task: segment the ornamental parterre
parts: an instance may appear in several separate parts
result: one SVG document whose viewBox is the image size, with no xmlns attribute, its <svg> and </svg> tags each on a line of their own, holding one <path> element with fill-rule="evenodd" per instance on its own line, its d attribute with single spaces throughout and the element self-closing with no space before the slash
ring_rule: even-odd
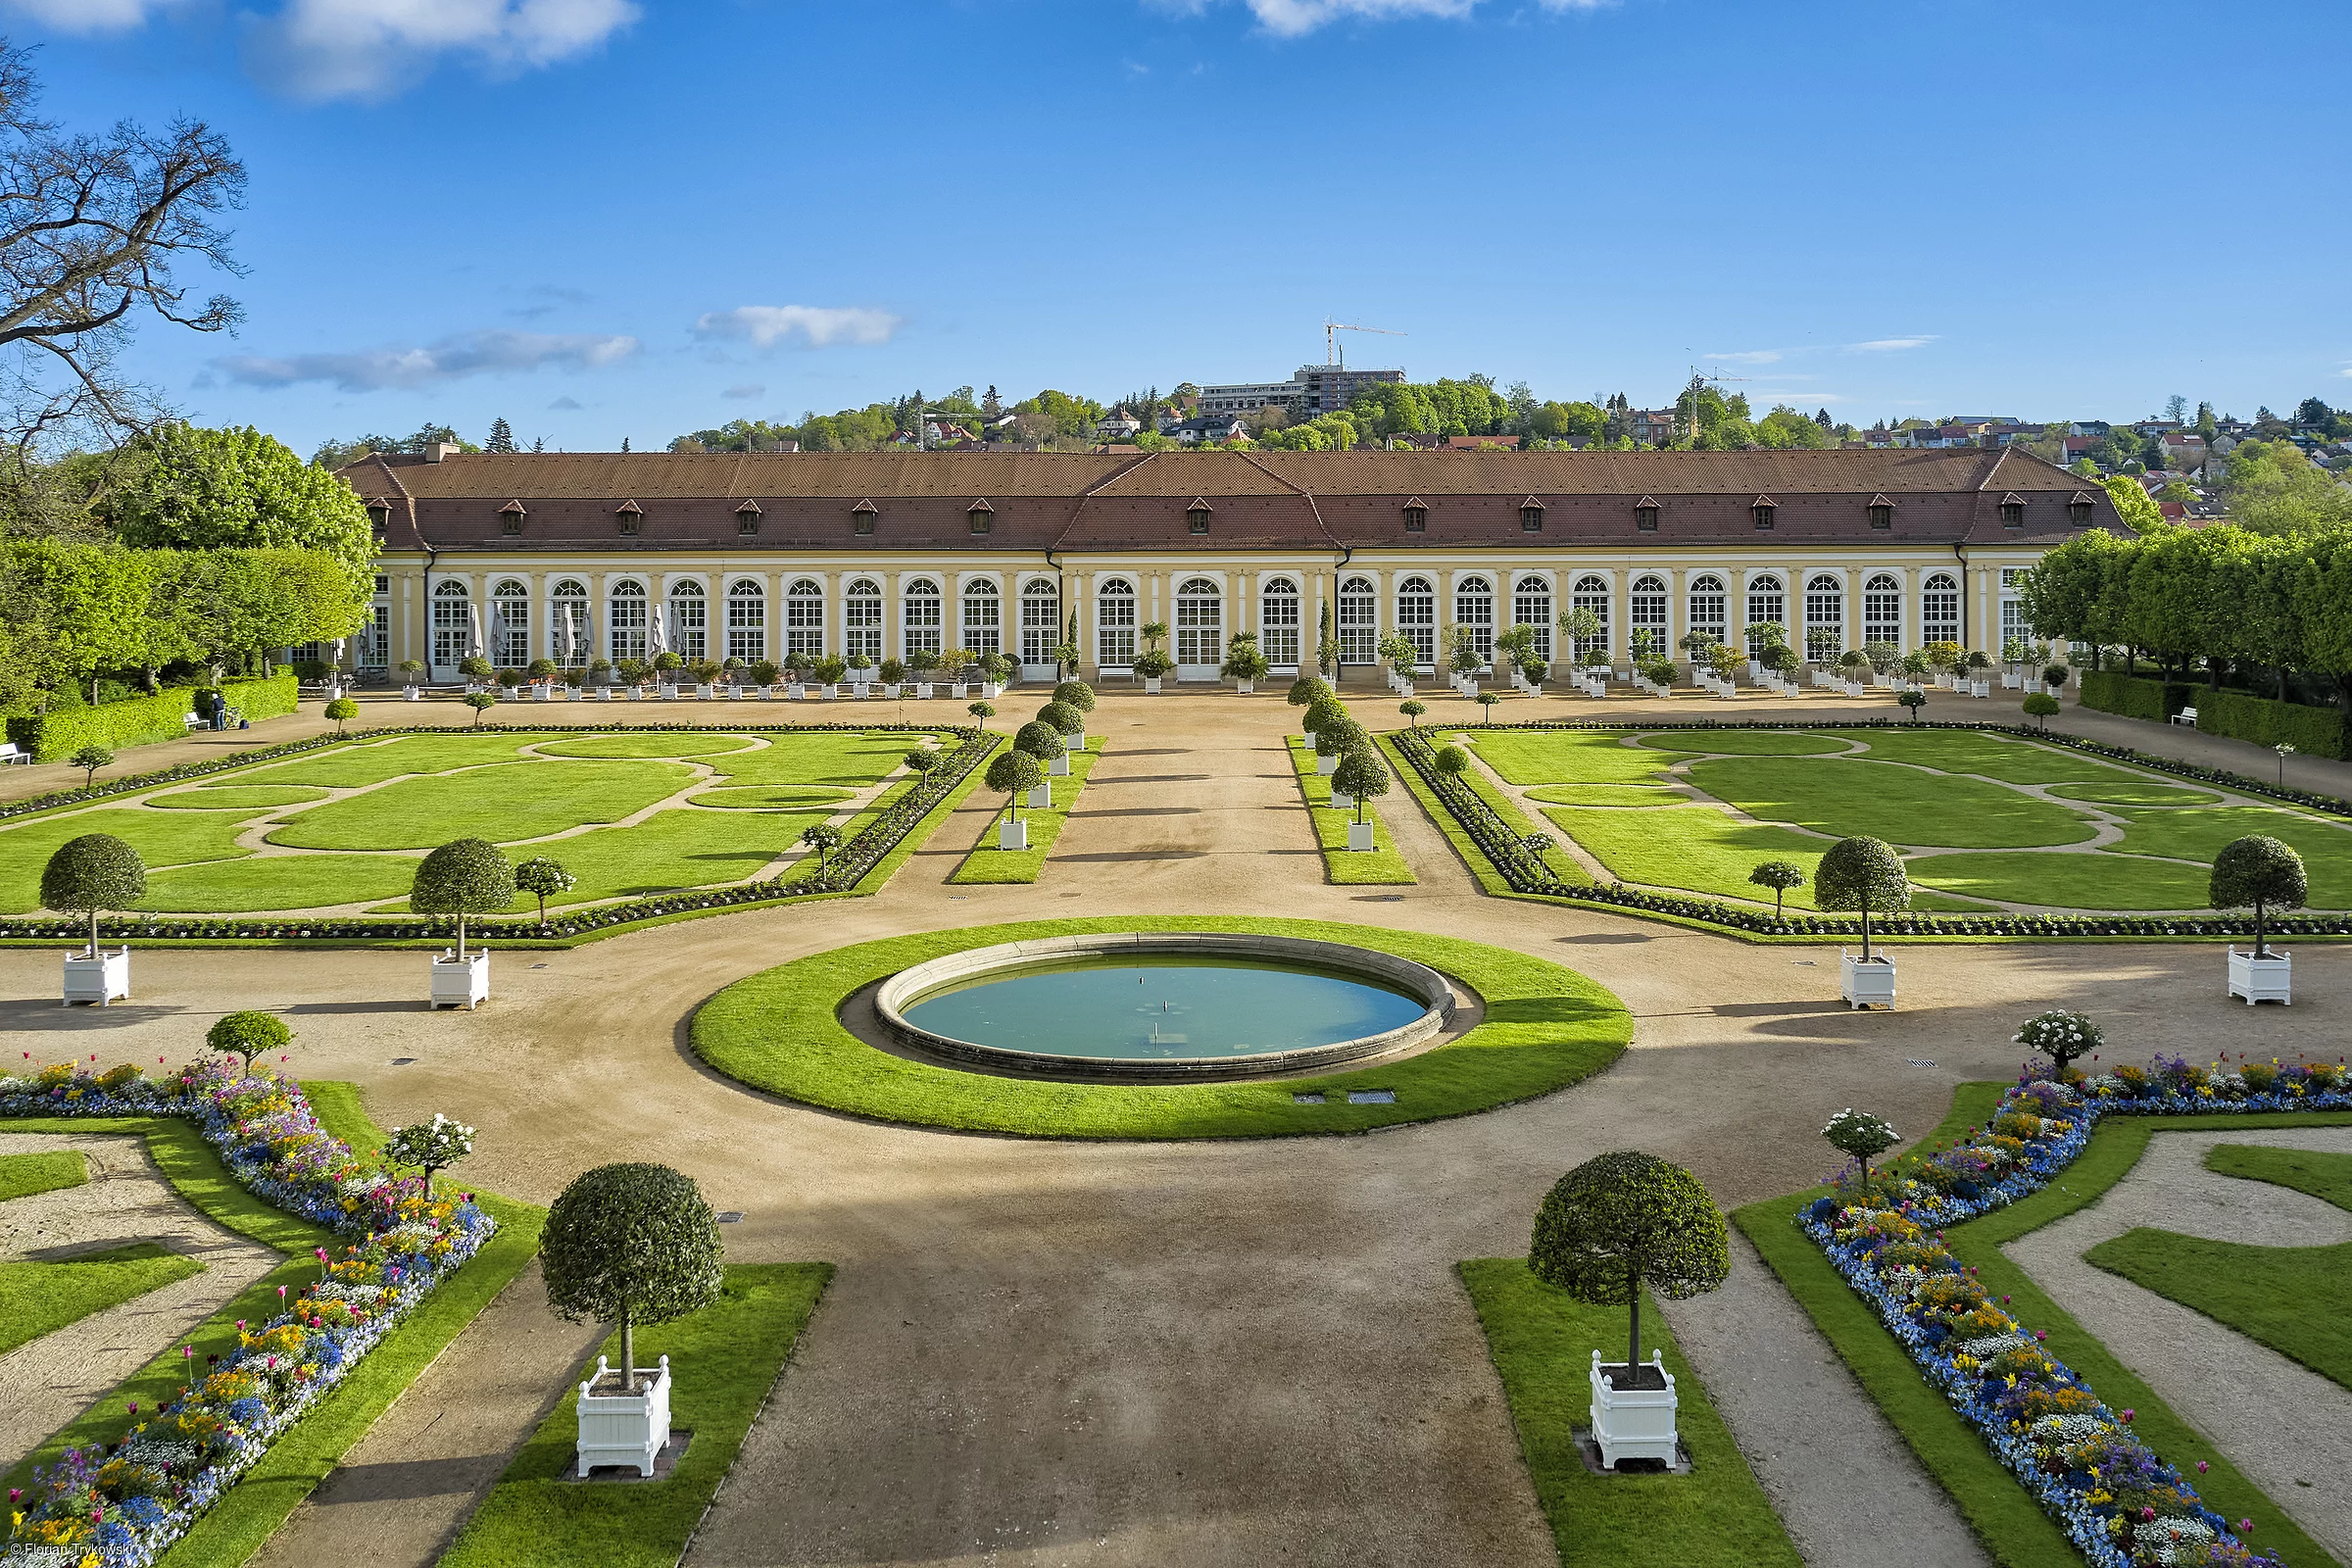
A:
<svg viewBox="0 0 2352 1568">
<path fill-rule="evenodd" d="M 266 1070 L 239 1079 L 234 1059 L 206 1059 L 159 1080 L 128 1064 L 94 1074 L 69 1063 L 0 1080 L 0 1117 L 173 1116 L 190 1119 L 235 1179 L 270 1203 L 350 1239 L 338 1258 L 319 1249 L 320 1277 L 268 1323 L 240 1326 L 240 1348 L 189 1376 L 179 1397 L 151 1413 L 125 1415 L 123 1430 L 109 1439 L 65 1451 L 12 1506 L 12 1532 L 0 1568 L 143 1568 L 171 1545 L 407 1315 L 485 1244 L 497 1226 L 469 1198 L 428 1197 L 419 1178 L 399 1179 L 368 1167 L 321 1126 L 293 1081 Z"/>
<path fill-rule="evenodd" d="M 2082 1153 L 2100 1115 L 2352 1110 L 2352 1077 L 2341 1064 L 2262 1062 L 2198 1067 L 2161 1056 L 2148 1068 L 2129 1067 L 2064 1084 L 2031 1073 L 2005 1093 L 1994 1116 L 1952 1146 L 1863 1174 L 1851 1168 L 1798 1221 L 1856 1292 L 1868 1300 L 1924 1373 L 2097 1568 L 2137 1568 L 2141 1565 L 2271 1565 L 2278 1560 L 2244 1546 L 2181 1475 L 2132 1433 L 2132 1411 L 2114 1412 L 2079 1376 L 2042 1348 L 2046 1334 L 2024 1329 L 1944 1245 L 1943 1229 L 2029 1197 Z"/>
</svg>

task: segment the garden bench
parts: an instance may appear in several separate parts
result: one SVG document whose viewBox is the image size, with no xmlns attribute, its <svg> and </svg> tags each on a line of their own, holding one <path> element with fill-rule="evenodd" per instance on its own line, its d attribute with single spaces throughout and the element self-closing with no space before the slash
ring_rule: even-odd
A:
<svg viewBox="0 0 2352 1568">
<path fill-rule="evenodd" d="M 211 727 L 210 720 L 191 710 L 181 715 L 183 722 L 183 732 L 191 733 L 198 730 L 205 730 Z"/>
<path fill-rule="evenodd" d="M 9 764 L 14 763 L 30 765 L 32 759 L 13 742 L 0 742 L 0 764 Z"/>
<path fill-rule="evenodd" d="M 2198 726 L 2198 710 L 2193 707 L 2186 707 L 2173 716 L 2169 722 L 2176 725 L 2184 725 L 2193 729 Z"/>
</svg>

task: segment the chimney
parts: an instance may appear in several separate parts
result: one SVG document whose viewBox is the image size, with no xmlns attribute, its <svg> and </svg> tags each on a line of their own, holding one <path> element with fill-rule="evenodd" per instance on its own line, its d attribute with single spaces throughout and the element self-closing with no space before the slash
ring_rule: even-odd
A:
<svg viewBox="0 0 2352 1568">
<path fill-rule="evenodd" d="M 437 442 L 428 444 L 423 448 L 423 456 L 428 463 L 438 464 L 451 457 L 458 455 L 462 448 L 455 442 Z"/>
</svg>

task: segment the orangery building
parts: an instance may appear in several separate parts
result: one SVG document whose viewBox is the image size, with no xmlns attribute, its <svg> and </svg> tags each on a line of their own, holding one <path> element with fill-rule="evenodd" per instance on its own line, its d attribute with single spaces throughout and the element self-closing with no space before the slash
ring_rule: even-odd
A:
<svg viewBox="0 0 2352 1568">
<path fill-rule="evenodd" d="M 1943 640 L 1993 653 L 2024 634 L 2017 580 L 2047 549 L 2086 528 L 2122 526 L 2102 488 L 2017 450 L 1644 452 L 466 454 L 446 448 L 421 457 L 371 455 L 340 470 L 374 517 L 382 542 L 373 625 L 348 644 L 347 661 L 365 670 L 418 660 L 441 681 L 477 646 L 499 667 L 647 658 L 656 640 L 689 662 L 863 655 L 872 662 L 956 648 L 1006 655 L 1029 680 L 1052 677 L 1057 646 L 1074 640 L 1089 678 L 1129 674 L 1151 624 L 1165 624 L 1177 681 L 1213 681 L 1232 634 L 1250 631 L 1279 673 L 1311 666 L 1327 612 L 1348 674 L 1376 672 L 1384 640 L 1401 634 L 1428 669 L 1456 625 L 1485 653 L 1497 631 L 1527 623 L 1549 659 L 1564 611 L 1593 610 L 1608 653 L 1621 662 L 1642 641 L 1669 653 L 1691 631 L 1737 644 L 1745 624 L 1775 621 L 1816 662 L 1878 641 L 1909 649 Z"/>
</svg>

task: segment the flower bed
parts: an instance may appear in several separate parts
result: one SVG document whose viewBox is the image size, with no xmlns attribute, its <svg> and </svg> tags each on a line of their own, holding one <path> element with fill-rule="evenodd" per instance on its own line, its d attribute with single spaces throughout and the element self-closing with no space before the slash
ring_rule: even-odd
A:
<svg viewBox="0 0 2352 1568">
<path fill-rule="evenodd" d="M 338 1258 L 319 1249 L 320 1276 L 268 1323 L 240 1326 L 240 1348 L 189 1377 L 179 1397 L 144 1417 L 131 1406 L 120 1437 L 69 1450 L 11 1504 L 13 1529 L 0 1568 L 141 1568 L 170 1546 L 376 1345 L 487 1241 L 497 1226 L 469 1198 L 429 1197 L 420 1178 L 396 1178 L 369 1168 L 321 1126 L 294 1082 L 266 1070 L 238 1079 L 233 1059 L 196 1061 L 172 1078 L 152 1081 L 128 1064 L 96 1075 L 64 1063 L 27 1076 L 0 1077 L 0 1116 L 176 1116 L 190 1119 L 232 1176 L 260 1199 L 350 1239 Z"/>
<path fill-rule="evenodd" d="M 2132 1411 L 2112 1411 L 2079 1376 L 2041 1348 L 2046 1335 L 2021 1326 L 1944 1245 L 1943 1229 L 2034 1194 L 2082 1152 L 2100 1115 L 2352 1109 L 2352 1078 L 2340 1064 L 2273 1062 L 2200 1068 L 2161 1057 L 2151 1068 L 2127 1067 L 2066 1085 L 2030 1074 L 2005 1093 L 1993 1117 L 1951 1146 L 1864 1173 L 1852 1167 L 1798 1221 L 1852 1288 L 1869 1302 L 1920 1369 L 2093 1563 L 2108 1568 L 2158 1564 L 2255 1565 L 2277 1562 L 2242 1545 L 2224 1518 L 2203 1505 L 2190 1483 L 2132 1433 Z"/>
</svg>

